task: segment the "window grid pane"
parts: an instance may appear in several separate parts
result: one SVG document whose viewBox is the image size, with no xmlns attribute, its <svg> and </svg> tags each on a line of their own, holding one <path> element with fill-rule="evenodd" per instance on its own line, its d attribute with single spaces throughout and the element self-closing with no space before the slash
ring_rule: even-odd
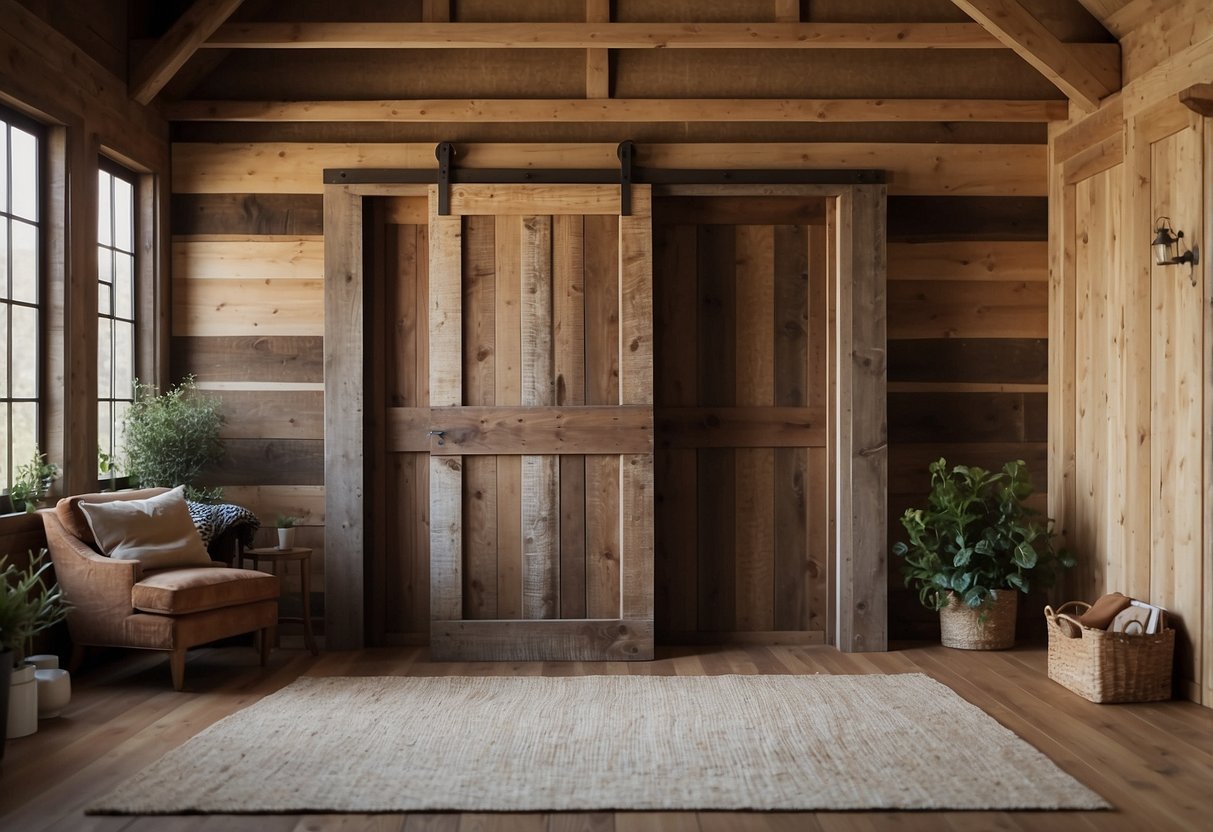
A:
<svg viewBox="0 0 1213 832">
<path fill-rule="evenodd" d="M 133 380 L 135 373 L 134 320 L 135 298 L 135 249 L 136 226 L 134 177 L 103 160 L 99 194 L 98 263 L 99 318 L 98 337 L 98 449 L 120 465 L 123 446 L 123 417 L 133 399 Z M 99 471 L 99 476 L 109 476 Z"/>
<path fill-rule="evenodd" d="M 12 487 L 15 469 L 31 460 L 39 440 L 41 376 L 41 231 L 41 135 L 37 126 L 0 106 L 0 347 L 4 351 L 0 363 L 0 490 L 7 494 Z"/>
</svg>

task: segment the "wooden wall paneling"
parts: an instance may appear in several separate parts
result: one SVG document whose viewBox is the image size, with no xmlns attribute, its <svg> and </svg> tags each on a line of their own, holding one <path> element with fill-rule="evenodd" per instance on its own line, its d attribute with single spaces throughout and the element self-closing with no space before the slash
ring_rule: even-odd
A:
<svg viewBox="0 0 1213 832">
<path fill-rule="evenodd" d="M 835 565 L 830 553 L 830 455 L 826 447 L 809 448 L 805 490 L 806 514 L 808 528 L 806 573 L 809 584 L 807 595 L 808 629 L 826 634 L 827 643 L 832 639 Z M 811 408 L 826 413 L 827 436 L 830 432 L 830 338 L 828 229 L 825 223 L 808 227 L 808 371 L 810 380 L 806 393 L 807 402 Z"/>
<path fill-rule="evenodd" d="M 1046 338 L 1048 333 L 1047 285 L 1037 282 L 974 283 L 948 280 L 919 281 L 900 280 L 889 282 L 888 293 L 890 306 L 889 337 L 893 339 L 1002 337 L 1007 338 Z"/>
<path fill-rule="evenodd" d="M 826 348 L 827 412 L 827 435 L 832 442 L 837 435 L 840 414 L 836 405 L 839 394 L 838 380 L 839 376 L 838 356 L 839 352 L 839 277 L 842 263 L 840 215 L 842 199 L 829 199 L 826 206 L 826 221 L 824 239 L 826 300 L 825 313 L 829 335 Z M 826 485 L 828 532 L 826 544 L 827 562 L 831 567 L 830 614 L 827 619 L 826 642 L 837 646 L 839 635 L 839 606 L 843 599 L 838 584 L 844 573 L 839 558 L 839 463 L 837 450 L 826 446 Z"/>
<path fill-rule="evenodd" d="M 1203 536 L 1202 466 L 1203 414 L 1202 390 L 1203 288 L 1190 282 L 1188 266 L 1151 267 L 1152 319 L 1151 423 L 1154 443 L 1151 459 L 1151 599 L 1167 608 L 1177 620 L 1176 675 L 1189 698 L 1198 698 L 1203 677 L 1202 608 Z M 1151 144 L 1152 212 L 1196 230 L 1203 226 L 1203 125 L 1199 122 L 1190 128 Z"/>
<path fill-rule="evenodd" d="M 619 400 L 622 405 L 638 405 L 651 409 L 654 403 L 653 266 L 651 188 L 647 186 L 634 187 L 632 213 L 618 219 L 619 375 Z M 617 521 L 620 528 L 621 614 L 622 619 L 646 622 L 651 627 L 654 617 L 654 459 L 652 453 L 624 455 L 620 457 L 620 513 Z M 652 658 L 651 642 L 638 658 Z"/>
<path fill-rule="evenodd" d="M 739 448 L 734 453 L 736 499 L 734 529 L 736 627 L 743 631 L 765 631 L 774 629 L 774 510 L 775 505 L 774 452 L 772 448 Z M 735 401 L 738 406 L 769 406 L 775 402 L 775 317 L 774 230 L 773 226 L 737 226 L 735 232 L 735 277 L 736 350 Z"/>
<path fill-rule="evenodd" d="M 234 240 L 174 240 L 172 247 L 172 272 L 175 279 L 183 280 L 209 278 L 217 279 L 232 278 L 287 278 L 319 280 L 323 278 L 324 252 L 323 238 L 295 238 L 276 236 L 272 237 L 250 237 Z"/>
<path fill-rule="evenodd" d="M 809 628 L 809 596 L 811 591 L 808 514 L 809 449 L 773 449 L 773 591 L 772 627 L 776 630 L 800 630 Z M 808 228 L 796 225 L 778 225 L 773 227 L 773 404 L 781 406 L 808 406 L 808 389 L 818 383 L 809 372 L 809 257 Z"/>
<path fill-rule="evenodd" d="M 361 646 L 364 640 L 363 601 L 364 504 L 363 459 L 365 448 L 363 422 L 363 376 L 364 372 L 362 242 L 363 214 L 362 198 L 348 189 L 334 185 L 326 190 L 324 204 L 325 222 L 331 241 L 326 247 L 325 273 L 331 278 L 324 283 L 325 357 L 325 400 L 324 483 L 326 487 L 326 519 L 325 546 L 328 557 L 325 574 L 326 618 L 326 646 L 332 649 L 349 649 Z"/>
<path fill-rule="evenodd" d="M 586 404 L 618 404 L 620 400 L 620 360 L 619 219 L 615 217 L 586 216 L 584 220 L 585 348 Z M 620 461 L 618 456 L 593 455 L 586 457 L 586 615 L 590 618 L 611 618 L 620 615 L 620 556 L 622 544 L 620 533 Z"/>
<path fill-rule="evenodd" d="M 322 197 L 312 193 L 302 194 L 278 193 L 267 194 L 245 193 L 174 193 L 171 199 L 172 235 L 265 235 L 318 236 L 323 234 L 323 220 Z"/>
<path fill-rule="evenodd" d="M 458 406 L 463 399 L 462 286 L 462 219 L 456 216 L 440 216 L 437 211 L 437 189 L 431 186 L 430 195 L 428 294 L 430 359 L 429 392 L 431 407 Z M 461 457 L 431 456 L 429 462 L 430 520 L 430 622 L 459 620 L 462 616 L 462 572 L 463 550 L 462 531 L 463 475 Z"/>
<path fill-rule="evenodd" d="M 946 242 L 908 243 L 890 243 L 888 248 L 889 266 L 888 280 L 953 280 L 976 281 L 1031 281 L 1048 282 L 1048 244 L 1044 240 L 1036 241 L 953 240 Z"/>
<path fill-rule="evenodd" d="M 608 49 L 594 48 L 586 48 L 586 87 L 585 98 L 590 99 L 610 99 L 610 53 Z M 611 0 L 586 0 L 585 9 L 585 19 L 587 23 L 609 23 L 611 16 Z"/>
<path fill-rule="evenodd" d="M 1151 288 L 1153 275 L 1149 242 L 1139 233 L 1121 234 L 1123 264 L 1122 293 L 1118 311 L 1121 321 L 1117 375 L 1122 385 L 1117 398 L 1119 430 L 1115 439 L 1120 469 L 1114 478 L 1116 503 L 1121 507 L 1118 523 L 1119 539 L 1116 543 L 1121 559 L 1125 593 L 1135 597 L 1150 595 L 1151 524 L 1150 505 L 1145 495 L 1150 494 L 1153 444 L 1151 425 Z M 1150 147 L 1137 117 L 1126 125 L 1125 157 L 1122 220 L 1126 229 L 1153 228 Z M 1068 383 L 1062 394 L 1072 398 L 1074 389 Z M 1056 457 L 1050 453 L 1050 465 L 1056 464 Z M 1050 390 L 1056 389 L 1050 376 Z"/>
<path fill-rule="evenodd" d="M 292 391 L 263 389 L 259 390 L 226 390 L 219 394 L 221 409 L 226 421 L 220 430 L 221 437 L 250 439 L 267 438 L 323 439 L 323 390 Z"/>
<path fill-rule="evenodd" d="M 1107 274 L 1102 267 L 1105 250 L 1103 209 L 1107 198 L 1101 176 L 1075 185 L 1075 245 L 1076 345 L 1075 364 L 1076 420 L 1075 489 L 1086 508 L 1076 514 L 1070 541 L 1075 553 L 1091 564 L 1075 587 L 1077 598 L 1098 598 L 1110 583 L 1103 567 L 1107 541 L 1103 526 L 1104 512 L 1107 508 L 1103 491 L 1107 478 L 1104 439 L 1108 428 L 1107 375 L 1105 362 L 1109 346 L 1103 342 L 1106 329 Z"/>
<path fill-rule="evenodd" d="M 697 339 L 699 401 L 708 406 L 733 406 L 736 398 L 737 323 L 736 318 L 735 231 L 730 226 L 702 226 L 698 233 L 698 293 L 699 313 Z M 703 449 L 698 452 L 699 626 L 701 631 L 729 631 L 737 629 L 736 612 L 735 505 L 736 469 L 733 449 Z"/>
<path fill-rule="evenodd" d="M 1204 300 L 1204 337 L 1201 352 L 1204 369 L 1203 398 L 1204 424 L 1203 447 L 1204 492 L 1203 543 L 1203 603 L 1201 637 L 1203 649 L 1203 675 L 1201 701 L 1205 706 L 1213 706 L 1213 270 L 1207 264 L 1202 267 Z M 1213 240 L 1213 132 L 1204 124 L 1204 209 L 1203 238 L 1207 244 Z"/>
<path fill-rule="evenodd" d="M 520 405 L 522 401 L 523 368 L 521 270 L 522 216 L 497 216 L 495 220 L 495 301 L 496 305 L 495 336 L 496 340 L 495 403 L 499 405 Z M 497 459 L 497 577 L 498 619 L 516 619 L 523 617 L 522 457 L 502 456 Z"/>
<path fill-rule="evenodd" d="M 170 375 L 175 378 L 190 374 L 194 375 L 199 384 L 280 384 L 323 385 L 323 336 L 275 336 L 241 335 L 237 336 L 174 336 L 171 341 Z"/>
<path fill-rule="evenodd" d="M 884 651 L 887 647 L 887 531 L 884 524 L 871 522 L 870 518 L 885 516 L 887 497 L 887 467 L 888 441 L 885 399 L 886 372 L 885 213 L 886 189 L 882 186 L 859 186 L 842 197 L 839 214 L 840 247 L 837 334 L 837 361 L 850 364 L 839 368 L 837 445 L 838 471 L 838 579 L 839 595 L 837 645 L 842 651 Z"/>
<path fill-rule="evenodd" d="M 172 330 L 176 336 L 242 336 L 254 331 L 265 335 L 300 336 L 324 334 L 324 324 L 315 311 L 323 306 L 326 282 L 321 280 L 276 279 L 201 279 L 187 280 L 173 279 L 172 284 L 173 301 Z M 241 297 L 241 304 L 230 303 L 231 297 Z"/>
<path fill-rule="evenodd" d="M 659 449 L 655 456 L 656 471 L 655 520 L 655 617 L 657 633 L 693 633 L 698 629 L 698 590 L 697 449 Z M 698 379 L 696 363 L 698 305 L 697 300 L 697 226 L 689 223 L 654 227 L 655 402 L 657 409 L 694 406 L 698 400 Z M 654 206 L 655 212 L 662 209 L 659 203 Z"/>
<path fill-rule="evenodd" d="M 1044 176 L 1045 150 L 1042 146 L 989 144 L 843 143 L 756 142 L 752 143 L 681 143 L 643 144 L 638 147 L 638 163 L 648 167 L 745 169 L 766 168 L 886 169 L 892 194 L 975 196 L 1043 196 L 1046 192 Z M 287 142 L 189 143 L 174 144 L 173 181 L 177 193 L 242 194 L 314 194 L 322 191 L 324 168 L 436 168 L 432 143 L 291 143 Z M 615 143 L 567 143 L 554 150 L 550 144 L 501 143 L 485 144 L 460 144 L 461 165 L 471 168 L 526 167 L 618 169 Z"/>
<path fill-rule="evenodd" d="M 555 404 L 553 345 L 552 216 L 529 216 L 523 218 L 520 269 L 520 301 L 522 344 L 522 372 L 521 405 L 526 406 L 550 406 Z M 529 619 L 557 618 L 559 614 L 559 465 L 556 456 L 527 454 L 522 457 L 522 617 Z"/>
<path fill-rule="evenodd" d="M 585 235 L 584 218 L 576 215 L 557 215 L 552 218 L 553 336 L 553 365 L 556 405 L 562 407 L 584 406 L 586 399 L 585 358 Z M 559 456 L 559 547 L 559 606 L 555 613 L 561 618 L 585 618 L 586 612 L 586 456 L 570 454 Z"/>
<path fill-rule="evenodd" d="M 469 216 L 464 218 L 463 262 L 464 320 L 464 404 L 487 406 L 496 404 L 496 221 L 490 216 Z M 485 455 L 464 457 L 464 588 L 463 618 L 468 619 L 493 619 L 498 617 L 498 565 L 497 554 L 498 532 L 498 457 Z"/>
</svg>

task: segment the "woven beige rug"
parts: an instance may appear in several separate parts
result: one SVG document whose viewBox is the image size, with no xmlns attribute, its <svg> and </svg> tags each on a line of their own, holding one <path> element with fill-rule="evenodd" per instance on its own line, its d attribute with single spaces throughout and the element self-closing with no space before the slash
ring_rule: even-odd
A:
<svg viewBox="0 0 1213 832">
<path fill-rule="evenodd" d="M 962 809 L 1099 809 L 1108 805 L 995 720 L 924 674 L 882 676 L 545 677 L 307 677 L 206 729 L 129 780 L 89 809 L 90 813 L 126 814 L 468 811 Z"/>
</svg>

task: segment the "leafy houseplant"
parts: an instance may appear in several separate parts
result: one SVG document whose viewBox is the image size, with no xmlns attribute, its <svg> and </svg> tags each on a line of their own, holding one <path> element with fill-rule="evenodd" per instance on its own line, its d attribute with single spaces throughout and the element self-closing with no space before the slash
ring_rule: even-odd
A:
<svg viewBox="0 0 1213 832">
<path fill-rule="evenodd" d="M 900 519 L 909 541 L 896 543 L 892 553 L 904 559 L 903 570 L 907 586 L 916 587 L 920 601 L 925 608 L 945 612 L 941 620 L 946 626 L 950 612 L 967 609 L 977 616 L 977 626 L 981 629 L 1000 598 L 1013 605 L 1016 591 L 1028 593 L 1032 585 L 1051 586 L 1059 570 L 1075 565 L 1070 553 L 1056 548 L 1050 520 L 1040 520 L 1039 513 L 1024 504 L 1034 490 L 1026 464 L 1021 460 L 1006 463 L 1000 472 L 959 465 L 950 468 L 944 458 L 930 465 L 931 488 L 926 509 L 908 509 Z M 1010 615 L 1010 638 L 1013 643 L 1014 610 Z"/>
<path fill-rule="evenodd" d="M 52 483 L 61 475 L 60 467 L 56 464 L 46 462 L 46 456 L 35 446 L 33 455 L 27 463 L 20 465 L 16 468 L 13 484 L 9 492 L 10 500 L 14 511 L 32 512 L 40 501 L 49 493 Z"/>
<path fill-rule="evenodd" d="M 14 669 L 20 666 L 26 649 L 32 637 L 62 621 L 67 616 L 68 608 L 58 587 L 48 587 L 44 575 L 51 565 L 46 559 L 47 550 L 43 549 L 36 554 L 30 551 L 29 566 L 23 570 L 8 562 L 7 556 L 0 557 L 0 758 L 3 758 L 3 747 L 8 727 L 8 700 L 10 692 L 10 682 Z M 31 701 L 36 726 L 36 698 Z"/>
<path fill-rule="evenodd" d="M 173 487 L 186 484 L 188 495 L 193 499 L 217 499 L 221 490 L 196 488 L 193 483 L 204 470 L 222 459 L 225 447 L 219 433 L 224 420 L 220 410 L 220 400 L 198 392 L 194 379 L 190 376 L 160 395 L 154 386 L 135 382 L 135 400 L 125 416 L 125 449 L 127 457 L 127 472 L 133 484 L 143 487 Z"/>
</svg>

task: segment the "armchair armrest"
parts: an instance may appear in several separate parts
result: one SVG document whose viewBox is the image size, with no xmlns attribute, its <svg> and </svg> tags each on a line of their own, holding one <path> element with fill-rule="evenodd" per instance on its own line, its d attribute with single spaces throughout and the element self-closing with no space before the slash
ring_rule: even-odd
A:
<svg viewBox="0 0 1213 832">
<path fill-rule="evenodd" d="M 41 510 L 40 514 L 45 527 L 48 549 L 54 566 L 55 576 L 71 608 L 68 614 L 68 626 L 75 644 L 122 644 L 125 638 L 125 619 L 133 613 L 132 588 L 141 578 L 141 565 L 136 561 L 114 560 L 98 554 L 66 529 L 53 510 Z"/>
</svg>

